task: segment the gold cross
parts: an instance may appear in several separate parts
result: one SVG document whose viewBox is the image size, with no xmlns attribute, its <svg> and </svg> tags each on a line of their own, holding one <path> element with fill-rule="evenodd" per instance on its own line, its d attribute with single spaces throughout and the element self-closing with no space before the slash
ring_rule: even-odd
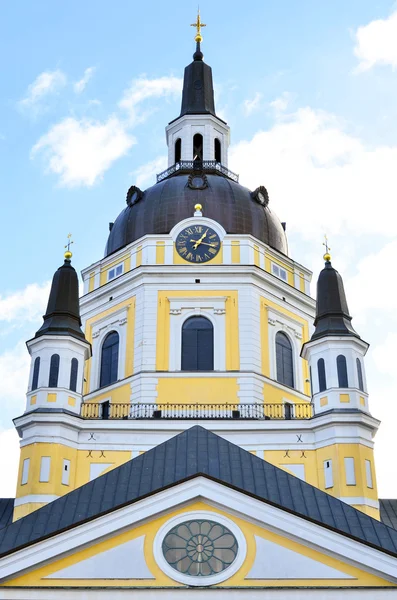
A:
<svg viewBox="0 0 397 600">
<path fill-rule="evenodd" d="M 323 246 L 325 246 L 326 251 L 324 255 L 324 260 L 329 261 L 330 261 L 331 257 L 330 253 L 331 249 L 328 245 L 328 240 L 327 235 L 324 235 L 325 242 L 323 242 Z"/>
<path fill-rule="evenodd" d="M 70 251 L 70 247 L 74 242 L 70 239 L 72 238 L 72 234 L 70 232 L 67 237 L 68 239 L 67 245 L 65 245 L 65 249 L 66 247 L 68 251 Z"/>
<path fill-rule="evenodd" d="M 67 237 L 68 239 L 68 241 L 66 245 L 65 246 L 66 251 L 65 254 L 65 259 L 70 260 L 70 259 L 72 256 L 72 254 L 70 250 L 70 246 L 74 243 L 72 239 L 71 241 L 72 235 L 70 232 Z"/>
<path fill-rule="evenodd" d="M 206 24 L 202 23 L 201 20 L 200 14 L 200 10 L 198 9 L 197 19 L 195 23 L 191 24 L 191 26 L 196 27 L 197 31 L 197 33 L 195 37 L 195 41 L 197 42 L 201 42 L 202 40 L 201 32 L 201 28 L 206 26 Z"/>
</svg>

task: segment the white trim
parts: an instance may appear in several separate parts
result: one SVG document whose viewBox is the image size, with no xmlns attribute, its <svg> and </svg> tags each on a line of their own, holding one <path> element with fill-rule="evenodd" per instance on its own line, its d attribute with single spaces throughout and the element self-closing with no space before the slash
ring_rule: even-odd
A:
<svg viewBox="0 0 397 600">
<path fill-rule="evenodd" d="M 111 586 L 104 588 L 94 587 L 81 589 L 77 588 L 57 588 L 53 587 L 34 589 L 36 588 L 16 588 L 8 587 L 0 588 L 0 600 L 110 600 L 132 600 L 192 600 L 239 600 L 247 598 L 251 600 L 339 600 L 343 599 L 352 600 L 395 600 L 396 594 L 396 587 L 376 588 L 370 587 L 366 588 L 362 587 L 324 588 L 325 587 L 302 588 L 288 587 L 270 588 L 266 586 L 250 586 L 248 582 L 245 588 L 228 588 L 216 587 L 209 592 L 208 588 L 200 589 L 196 588 L 188 589 L 184 586 L 167 588 L 145 587 L 132 587 L 119 588 Z"/>
<path fill-rule="evenodd" d="M 344 459 L 345 477 L 345 481 L 346 485 L 351 486 L 355 486 L 356 484 L 355 467 L 355 459 L 352 457 L 345 457 Z"/>
<path fill-rule="evenodd" d="M 200 217 L 196 217 L 192 216 L 177 223 L 173 228 L 169 234 L 175 243 L 178 235 L 183 229 L 189 226 L 198 224 L 206 226 L 213 228 L 218 235 L 221 243 L 226 234 L 225 229 L 218 222 L 208 218 L 204 216 Z M 194 206 L 192 204 L 192 214 L 194 210 Z M 197 265 L 195 264 L 192 266 L 197 267 Z"/>
<path fill-rule="evenodd" d="M 29 495 L 25 495 L 24 497 L 15 498 L 14 503 L 14 507 L 20 506 L 29 503 L 49 503 L 59 498 L 59 495 L 47 494 L 33 494 Z"/>
<path fill-rule="evenodd" d="M 195 511 L 184 513 L 172 518 L 161 526 L 156 535 L 153 546 L 154 556 L 157 563 L 160 569 L 167 574 L 170 578 L 187 585 L 200 586 L 215 585 L 229 578 L 239 570 L 245 560 L 247 547 L 245 538 L 242 532 L 233 521 L 219 514 L 215 514 L 208 511 Z M 236 538 L 238 545 L 238 549 L 236 557 L 232 564 L 228 568 L 217 574 L 205 577 L 201 576 L 190 576 L 179 572 L 175 569 L 171 567 L 164 557 L 162 550 L 162 543 L 165 536 L 172 528 L 183 522 L 196 519 L 206 519 L 215 521 L 228 528 Z"/>
<path fill-rule="evenodd" d="M 51 457 L 49 456 L 42 456 L 40 460 L 40 469 L 39 482 L 49 482 L 50 478 L 51 461 Z"/>
<path fill-rule="evenodd" d="M 114 533 L 151 519 L 159 514 L 179 508 L 199 499 L 208 503 L 216 510 L 224 511 L 271 531 L 287 537 L 311 548 L 397 584 L 397 561 L 395 557 L 300 517 L 200 476 L 106 514 L 8 555 L 4 556 L 0 562 L 0 580 L 27 569 L 35 568 L 38 562 L 52 561 L 67 552 L 74 552 L 87 544 L 95 543 Z"/>
<path fill-rule="evenodd" d="M 366 497 L 346 497 L 340 496 L 339 499 L 344 502 L 350 505 L 364 505 L 375 509 L 379 509 L 380 505 L 378 500 L 374 500 Z"/>
</svg>

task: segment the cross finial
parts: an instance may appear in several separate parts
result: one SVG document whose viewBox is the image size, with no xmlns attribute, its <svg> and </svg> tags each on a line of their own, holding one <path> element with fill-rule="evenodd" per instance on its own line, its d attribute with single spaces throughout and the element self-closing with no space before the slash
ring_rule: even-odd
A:
<svg viewBox="0 0 397 600">
<path fill-rule="evenodd" d="M 206 26 L 207 25 L 201 22 L 200 11 L 198 7 L 198 12 L 196 22 L 190 25 L 193 27 L 196 27 L 197 31 L 195 38 L 195 41 L 199 43 L 202 41 L 201 30 L 201 28 Z"/>
<path fill-rule="evenodd" d="M 67 237 L 68 239 L 68 241 L 66 245 L 65 246 L 66 251 L 64 255 L 64 256 L 66 260 L 70 260 L 72 256 L 72 252 L 70 250 L 71 244 L 73 244 L 72 235 L 70 232 Z"/>
<path fill-rule="evenodd" d="M 324 235 L 324 239 L 323 246 L 325 246 L 326 251 L 323 257 L 326 262 L 330 262 L 331 258 L 331 257 L 330 253 L 331 249 L 328 245 L 328 240 L 327 235 Z"/>
</svg>

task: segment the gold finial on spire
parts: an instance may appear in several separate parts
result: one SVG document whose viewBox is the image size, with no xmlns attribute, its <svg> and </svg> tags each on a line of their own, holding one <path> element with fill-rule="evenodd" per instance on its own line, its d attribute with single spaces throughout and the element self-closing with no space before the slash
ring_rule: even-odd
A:
<svg viewBox="0 0 397 600">
<path fill-rule="evenodd" d="M 72 239 L 72 235 L 70 232 L 67 237 L 68 239 L 68 241 L 66 245 L 65 244 L 66 251 L 64 254 L 64 256 L 66 260 L 70 260 L 72 256 L 72 252 L 70 250 L 70 245 L 74 243 Z"/>
<path fill-rule="evenodd" d="M 323 246 L 325 246 L 326 250 L 325 255 L 324 253 L 323 257 L 326 262 L 328 262 L 331 260 L 331 256 L 330 253 L 331 249 L 328 245 L 328 240 L 327 235 L 324 235 L 325 242 L 323 242 Z"/>
<path fill-rule="evenodd" d="M 201 20 L 200 14 L 200 10 L 198 7 L 198 10 L 197 19 L 195 23 L 191 24 L 191 26 L 196 27 L 197 31 L 197 33 L 195 37 L 195 41 L 198 42 L 202 42 L 201 29 L 201 28 L 206 26 L 206 24 L 202 23 Z"/>
</svg>

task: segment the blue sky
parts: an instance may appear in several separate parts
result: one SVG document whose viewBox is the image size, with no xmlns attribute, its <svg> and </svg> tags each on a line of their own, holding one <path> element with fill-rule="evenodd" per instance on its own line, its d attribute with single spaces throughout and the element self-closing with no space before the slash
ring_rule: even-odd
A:
<svg viewBox="0 0 397 600">
<path fill-rule="evenodd" d="M 388 478 L 393 440 L 392 417 L 397 417 L 394 398 L 397 381 L 392 357 L 397 343 L 396 286 L 392 276 L 397 248 L 395 226 L 397 185 L 395 174 L 397 155 L 397 5 L 391 1 L 357 0 L 326 2 L 303 0 L 252 0 L 247 3 L 203 0 L 200 4 L 202 18 L 205 23 L 203 49 L 206 61 L 213 67 L 218 114 L 227 120 L 232 130 L 230 165 L 247 187 L 268 186 L 273 210 L 287 223 L 291 256 L 314 271 L 314 282 L 321 267 L 323 233 L 329 233 L 334 265 L 343 273 L 355 325 L 362 337 L 372 343 L 366 364 L 372 413 L 385 421 L 377 437 L 380 493 L 397 497 L 397 479 Z M 50 277 L 62 261 L 63 246 L 70 230 L 74 235 L 74 264 L 79 271 L 102 256 L 109 224 L 124 207 L 126 191 L 131 184 L 149 187 L 166 162 L 164 126 L 179 114 L 182 70 L 190 61 L 194 48 L 192 24 L 198 4 L 187 1 L 138 3 L 120 0 L 112 5 L 102 0 L 66 3 L 43 1 L 17 3 L 5 0 L 0 5 L 0 140 L 2 228 L 0 242 L 3 275 L 0 296 L 0 397 L 3 408 L 0 420 L 0 447 L 16 448 L 11 419 L 23 410 L 28 358 L 23 343 L 40 325 Z M 8 478 L 1 493 L 12 493 L 11 464 Z"/>
</svg>

